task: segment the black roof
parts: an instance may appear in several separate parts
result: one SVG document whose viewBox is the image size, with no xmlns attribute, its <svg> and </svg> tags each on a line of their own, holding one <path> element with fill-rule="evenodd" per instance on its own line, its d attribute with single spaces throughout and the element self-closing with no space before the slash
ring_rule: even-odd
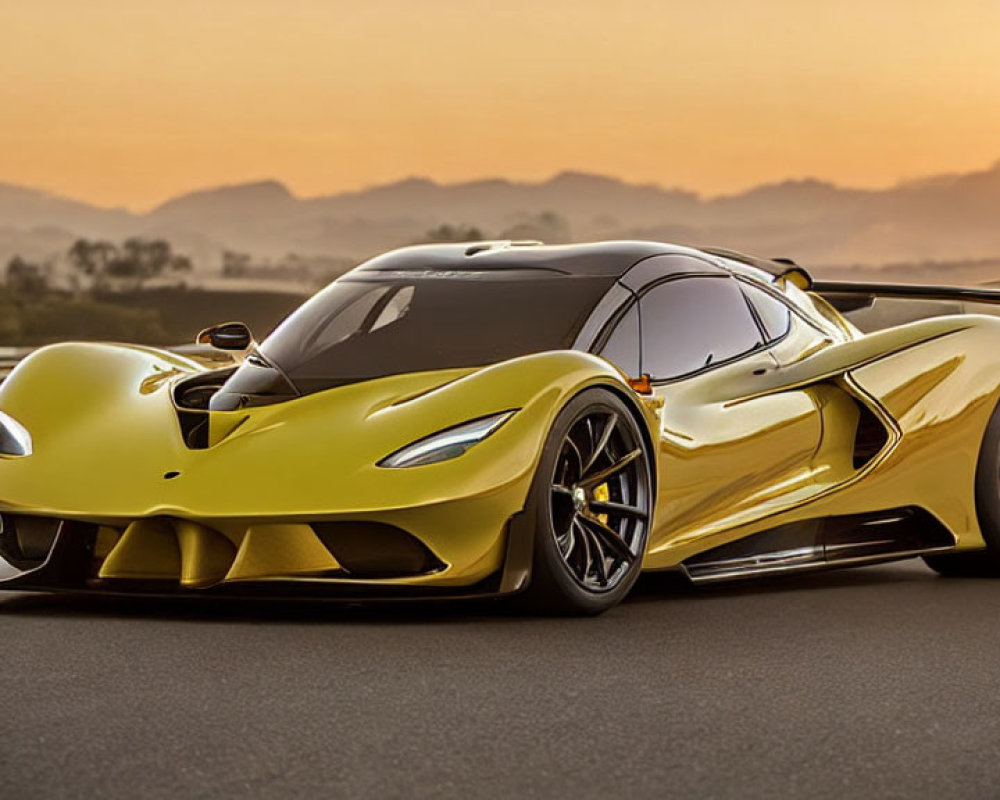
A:
<svg viewBox="0 0 1000 800">
<path fill-rule="evenodd" d="M 421 245 L 395 250 L 376 257 L 359 267 L 358 271 L 394 272 L 426 271 L 515 270 L 538 269 L 571 275 L 619 278 L 640 260 L 656 255 L 671 254 L 692 254 L 691 250 L 667 244 L 641 241 L 613 241 L 595 243 L 549 246 L 527 242 L 482 242 L 478 243 Z"/>
<path fill-rule="evenodd" d="M 578 277 L 603 278 L 610 284 L 620 279 L 638 263 L 652 256 L 671 255 L 698 257 L 717 265 L 719 257 L 754 267 L 776 278 L 788 278 L 802 289 L 811 287 L 811 279 L 807 272 L 790 259 L 781 258 L 765 259 L 719 248 L 694 248 L 649 241 L 616 241 L 548 246 L 534 242 L 486 241 L 469 243 L 418 245 L 395 250 L 376 257 L 356 268 L 352 273 L 433 273 L 437 275 L 448 272 L 510 272 L 512 280 L 516 271 L 522 278 L 526 270 L 537 270 Z M 692 266 L 677 262 L 676 272 L 688 272 Z"/>
</svg>

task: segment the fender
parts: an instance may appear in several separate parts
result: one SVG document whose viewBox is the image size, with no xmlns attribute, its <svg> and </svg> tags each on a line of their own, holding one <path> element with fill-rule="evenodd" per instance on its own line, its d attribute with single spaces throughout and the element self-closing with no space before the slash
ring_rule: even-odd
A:
<svg viewBox="0 0 1000 800">
<path fill-rule="evenodd" d="M 895 354 L 934 340 L 947 337 L 980 325 L 994 326 L 1000 337 L 1000 322 L 986 317 L 972 317 L 952 316 L 919 321 L 867 335 L 861 338 L 831 345 L 800 361 L 785 366 L 762 379 L 756 391 L 742 399 L 747 400 L 805 386 L 834 378 Z"/>
</svg>

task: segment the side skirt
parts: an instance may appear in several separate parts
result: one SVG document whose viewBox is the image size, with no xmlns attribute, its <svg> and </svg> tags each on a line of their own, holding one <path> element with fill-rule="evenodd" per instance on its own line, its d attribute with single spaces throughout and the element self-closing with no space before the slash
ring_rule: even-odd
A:
<svg viewBox="0 0 1000 800">
<path fill-rule="evenodd" d="M 931 514 L 915 506 L 869 514 L 828 517 L 781 526 L 698 554 L 684 561 L 681 568 L 693 583 L 704 584 L 781 574 L 879 563 L 952 550 L 956 543 L 954 536 Z"/>
</svg>

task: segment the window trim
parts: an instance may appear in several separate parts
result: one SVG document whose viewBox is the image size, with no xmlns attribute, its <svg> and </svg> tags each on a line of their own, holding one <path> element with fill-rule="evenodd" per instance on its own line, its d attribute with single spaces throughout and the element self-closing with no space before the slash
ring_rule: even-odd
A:
<svg viewBox="0 0 1000 800">
<path fill-rule="evenodd" d="M 645 341 L 645 331 L 642 325 L 642 299 L 653 290 L 673 281 L 689 279 L 699 279 L 734 280 L 741 297 L 746 305 L 748 314 L 756 327 L 761 338 L 761 344 L 729 358 L 707 364 L 698 369 L 668 378 L 659 378 L 650 374 L 650 382 L 655 386 L 667 385 L 699 376 L 715 369 L 735 363 L 748 357 L 769 350 L 772 344 L 766 342 L 766 336 L 736 276 L 727 270 L 720 273 L 687 273 L 668 276 L 649 282 L 636 293 L 639 304 L 640 330 L 640 369 L 644 374 L 648 374 L 645 368 L 644 357 L 646 348 Z"/>
<path fill-rule="evenodd" d="M 792 314 L 822 336 L 824 338 L 832 341 L 829 331 L 824 330 L 821 326 L 811 319 L 806 311 L 800 308 L 779 289 L 771 285 L 761 283 L 751 278 L 739 275 L 734 275 L 737 281 L 747 284 L 767 293 L 773 298 L 784 304 L 790 310 Z M 773 340 L 772 344 L 777 344 L 783 341 L 791 332 L 791 325 L 783 336 Z"/>
<path fill-rule="evenodd" d="M 698 251 L 690 252 L 672 252 L 652 253 L 641 258 L 629 267 L 614 283 L 608 291 L 607 298 L 616 288 L 628 293 L 627 297 L 609 312 L 600 324 L 588 343 L 578 341 L 574 346 L 583 345 L 580 349 L 600 357 L 600 351 L 605 347 L 615 328 L 629 311 L 633 304 L 637 305 L 640 329 L 639 344 L 639 362 L 641 371 L 645 350 L 642 334 L 642 313 L 641 296 L 664 282 L 691 277 L 732 277 L 734 274 L 725 263 Z M 666 257 L 679 257 L 697 263 L 697 269 L 668 272 L 651 279 L 637 288 L 629 284 L 628 278 L 648 262 Z M 592 314 L 603 313 L 599 302 Z M 581 332 L 586 331 L 588 323 L 584 323 Z"/>
<path fill-rule="evenodd" d="M 603 356 L 603 351 L 619 326 L 628 314 L 635 307 L 638 324 L 638 361 L 640 375 L 630 376 L 631 377 L 640 377 L 642 370 L 643 347 L 641 304 L 638 295 L 630 289 L 629 290 L 631 296 L 612 313 L 599 332 L 589 352 L 614 364 Z"/>
<path fill-rule="evenodd" d="M 764 287 L 751 280 L 746 280 L 736 277 L 738 282 L 754 288 L 783 305 L 789 313 L 789 320 L 786 329 L 780 336 L 770 339 L 767 330 L 749 294 L 741 287 L 741 291 L 756 322 L 767 347 L 770 347 L 781 342 L 791 334 L 793 309 L 791 305 L 779 296 L 777 292 L 769 291 Z"/>
<path fill-rule="evenodd" d="M 674 273 L 655 278 L 637 289 L 633 289 L 620 280 L 615 283 L 631 295 L 610 313 L 596 335 L 587 351 L 600 357 L 600 352 L 607 343 L 615 328 L 635 305 L 639 319 L 639 355 L 640 373 L 644 372 L 646 348 L 642 322 L 642 300 L 645 295 L 662 285 L 677 280 L 709 278 L 721 279 L 726 278 L 754 287 L 781 303 L 789 310 L 791 316 L 802 322 L 826 339 L 830 339 L 829 333 L 809 318 L 807 314 L 775 287 L 723 267 L 723 271 Z M 697 370 L 672 378 L 656 378 L 651 376 L 651 383 L 657 386 L 669 384 L 699 376 L 716 368 L 726 366 L 753 355 L 771 350 L 791 336 L 793 319 L 782 336 L 769 340 L 766 331 L 742 285 L 739 289 L 762 339 L 761 345 L 731 358 L 709 364 Z"/>
</svg>

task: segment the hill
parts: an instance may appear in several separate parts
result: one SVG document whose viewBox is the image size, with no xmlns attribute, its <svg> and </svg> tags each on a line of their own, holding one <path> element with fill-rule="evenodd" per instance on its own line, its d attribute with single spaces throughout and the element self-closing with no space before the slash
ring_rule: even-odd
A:
<svg viewBox="0 0 1000 800">
<path fill-rule="evenodd" d="M 17 252 L 31 257 L 59 250 L 74 237 L 166 236 L 202 270 L 217 269 L 222 249 L 241 250 L 263 258 L 288 254 L 345 256 L 357 259 L 419 239 L 426 231 L 446 223 L 475 226 L 489 236 L 540 231 L 549 239 L 651 238 L 688 244 L 730 247 L 769 256 L 786 255 L 817 267 L 913 261 L 979 259 L 1000 256 L 1000 166 L 981 171 L 908 181 L 884 190 L 858 190 L 811 179 L 776 182 L 728 196 L 707 198 L 690 191 L 629 183 L 605 176 L 570 171 L 536 183 L 496 179 L 444 184 L 417 177 L 336 195 L 300 199 L 276 180 L 209 188 L 175 197 L 149 212 L 137 214 L 118 209 L 104 209 L 33 189 L 0 184 L 0 260 Z M 546 224 L 537 221 L 548 212 Z"/>
</svg>

